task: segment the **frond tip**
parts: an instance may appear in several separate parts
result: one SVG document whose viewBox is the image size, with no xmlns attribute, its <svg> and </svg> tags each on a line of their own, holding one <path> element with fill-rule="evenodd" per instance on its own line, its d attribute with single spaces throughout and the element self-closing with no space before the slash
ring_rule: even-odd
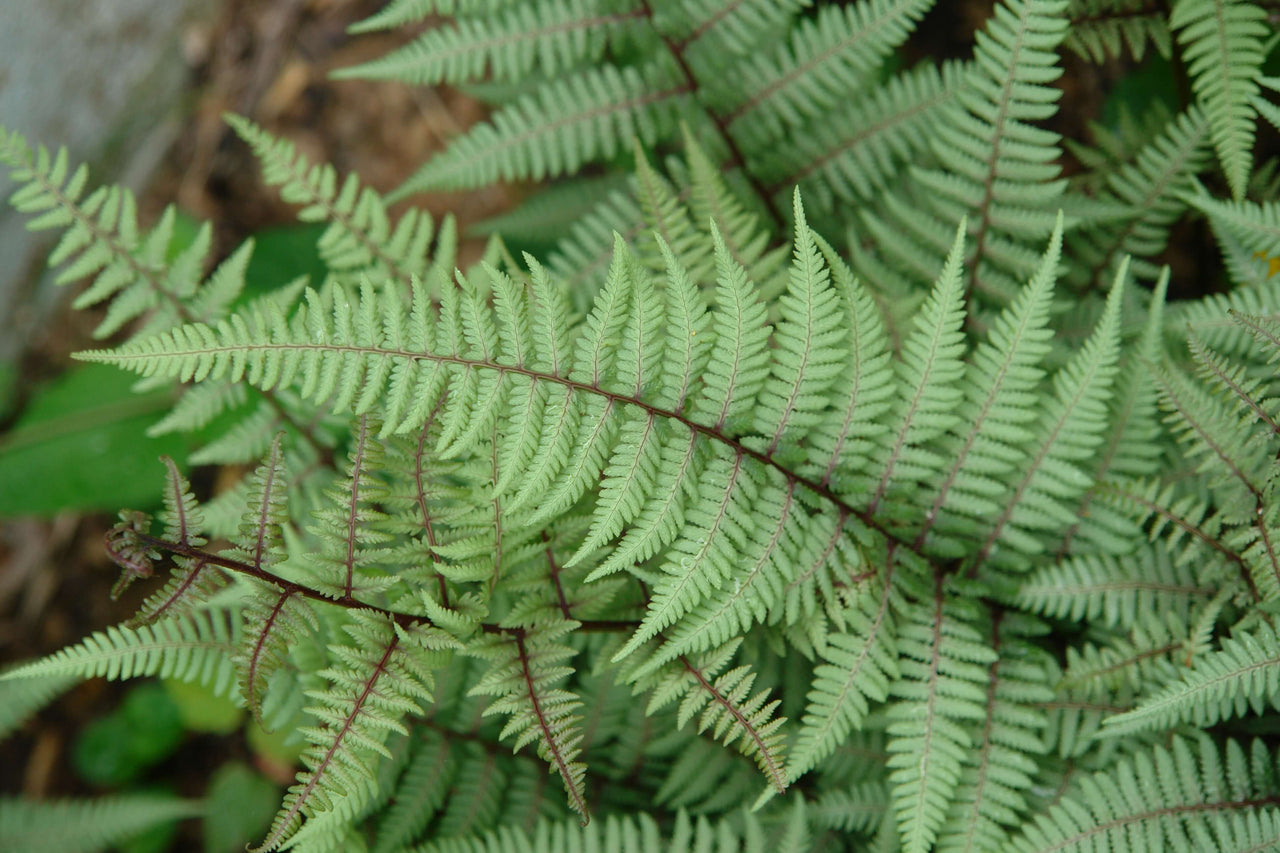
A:
<svg viewBox="0 0 1280 853">
<path fill-rule="evenodd" d="M 509 719 L 502 733 L 502 737 L 515 736 L 515 751 L 531 742 L 537 742 L 537 752 L 560 778 L 566 790 L 570 807 L 580 815 L 583 827 L 590 821 L 585 792 L 586 765 L 577 759 L 581 752 L 581 717 L 576 714 L 583 704 L 574 694 L 555 685 L 573 671 L 562 664 L 575 654 L 558 640 L 575 627 L 576 623 L 566 621 L 538 630 L 517 629 L 491 637 L 486 643 L 468 651 L 490 661 L 489 673 L 470 691 L 476 695 L 496 696 L 484 714 L 506 714 Z"/>
<path fill-rule="evenodd" d="M 1107 734 L 1115 736 L 1148 729 L 1168 729 L 1185 722 L 1203 728 L 1250 712 L 1261 713 L 1269 707 L 1280 710 L 1280 644 L 1274 630 L 1264 622 L 1254 629 L 1223 640 L 1221 650 L 1199 657 L 1194 668 L 1184 674 L 1181 681 L 1170 684 L 1155 695 L 1143 701 L 1134 710 L 1106 719 Z"/>
</svg>

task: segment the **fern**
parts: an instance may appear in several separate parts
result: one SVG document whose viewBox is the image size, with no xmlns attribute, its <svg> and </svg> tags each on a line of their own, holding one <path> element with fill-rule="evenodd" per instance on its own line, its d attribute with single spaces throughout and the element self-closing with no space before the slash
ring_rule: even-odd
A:
<svg viewBox="0 0 1280 853">
<path fill-rule="evenodd" d="M 236 638 L 224 612 L 204 611 L 185 617 L 180 617 L 133 629 L 121 626 L 94 635 L 47 658 L 8 671 L 2 676 L 5 680 L 62 676 L 73 676 L 81 679 L 100 676 L 113 680 L 153 675 L 210 685 L 219 694 L 228 693 L 232 672 L 226 658 Z"/>
<path fill-rule="evenodd" d="M 787 787 L 783 772 L 783 744 L 779 729 L 783 720 L 771 718 L 778 703 L 764 691 L 750 695 L 756 676 L 746 665 L 722 672 L 739 645 L 734 641 L 699 657 L 681 656 L 656 673 L 653 666 L 628 674 L 628 680 L 635 680 L 640 688 L 652 691 L 653 697 L 647 709 L 650 712 L 680 699 L 677 723 L 680 728 L 697 716 L 699 733 L 709 728 L 728 746 L 737 742 L 742 753 L 753 758 L 774 789 L 780 792 Z"/>
<path fill-rule="evenodd" d="M 1148 547 L 1132 555 L 1113 557 L 1106 555 L 1082 555 L 1046 568 L 1028 578 L 1018 589 L 1018 603 L 1029 610 L 1061 619 L 1094 623 L 1109 627 L 1131 627 L 1144 614 L 1164 615 L 1175 612 L 1184 615 L 1189 600 L 1211 596 L 1212 588 L 1196 586 L 1195 574 L 1190 566 L 1171 560 L 1166 550 Z"/>
<path fill-rule="evenodd" d="M 1040 651 L 1028 639 L 1043 632 L 1043 627 L 998 609 L 991 614 L 991 646 L 1001 657 L 989 665 L 984 716 L 979 734 L 973 742 L 979 756 L 967 766 L 938 842 L 939 850 L 995 850 L 1007 845 L 1010 830 L 1021 825 L 1028 808 L 1027 797 L 1034 785 L 1038 757 L 1046 751 L 1041 735 L 1046 722 L 1044 713 L 1033 705 L 1052 697 Z"/>
<path fill-rule="evenodd" d="M 516 6 L 502 11 L 497 19 L 461 19 L 455 28 L 430 29 L 413 43 L 373 62 L 343 70 L 338 76 L 396 79 L 422 85 L 474 80 L 487 74 L 496 81 L 517 81 L 535 72 L 548 76 L 596 62 L 613 41 L 624 40 L 637 21 L 645 16 L 644 8 L 594 2 L 552 2 L 531 6 Z"/>
<path fill-rule="evenodd" d="M 1249 752 L 1238 742 L 1228 740 L 1224 755 L 1206 738 L 1196 744 L 1177 737 L 1169 748 L 1158 747 L 1121 761 L 1114 775 L 1083 777 L 1078 794 L 1056 807 L 1010 847 L 1017 850 L 1095 850 L 1097 844 L 1127 844 L 1126 839 L 1158 847 L 1201 847 L 1205 849 L 1266 849 L 1278 839 L 1276 806 L 1267 766 L 1273 760 L 1258 741 Z M 1229 788 L 1221 786 L 1220 772 L 1234 781 Z"/>
<path fill-rule="evenodd" d="M 849 736 L 850 730 L 860 728 L 870 711 L 872 702 L 884 702 L 888 697 L 889 685 L 898 677 L 897 632 L 893 613 L 906 607 L 902 601 L 893 602 L 895 587 L 887 580 L 882 584 L 867 584 L 845 614 L 846 631 L 828 635 L 822 654 L 823 663 L 816 668 L 798 743 L 792 754 L 788 770 L 793 781 L 826 758 Z"/>
<path fill-rule="evenodd" d="M 421 168 L 401 190 L 402 195 L 432 187 L 457 187 L 577 172 L 584 164 L 609 159 L 625 149 L 633 133 L 651 147 L 677 136 L 676 117 L 690 123 L 718 163 L 730 158 L 756 197 L 752 203 L 778 225 L 784 221 L 760 176 L 767 171 L 774 143 L 803 124 L 818 133 L 835 126 L 825 111 L 842 100 L 841 93 L 868 81 L 932 3 L 927 0 L 866 0 L 847 9 L 823 8 L 810 20 L 797 15 L 801 3 L 745 3 L 722 9 L 714 3 L 566 4 L 516 5 L 492 15 L 481 9 L 457 8 L 452 26 L 426 33 L 419 42 L 347 73 L 416 82 L 518 79 L 535 70 L 547 80 L 525 95 L 517 84 L 490 122 L 473 129 Z M 746 88 L 724 84 L 736 80 L 751 81 Z M 915 147 L 898 136 L 899 151 Z"/>
<path fill-rule="evenodd" d="M 398 719 L 419 710 L 419 701 L 429 701 L 431 651 L 448 643 L 426 630 L 404 631 L 376 616 L 357 616 L 342 629 L 352 643 L 339 641 L 332 647 L 336 664 L 320 672 L 328 683 L 326 689 L 309 694 L 316 703 L 307 709 L 319 724 L 302 732 L 310 741 L 301 758 L 305 768 L 289 790 L 265 840 L 255 850 L 276 850 L 297 831 L 305 814 L 318 822 L 325 813 L 351 809 L 350 801 L 369 795 L 374 778 L 369 763 L 371 754 L 390 755 L 382 742 L 389 731 L 407 732 Z"/>
<path fill-rule="evenodd" d="M 50 675 L 42 678 L 28 678 L 7 680 L 0 676 L 0 706 L 4 709 L 0 716 L 0 735 L 7 736 L 22 727 L 30 717 L 55 700 L 79 681 L 73 675 Z"/>
<path fill-rule="evenodd" d="M 457 141 L 446 154 L 434 159 L 414 176 L 402 192 L 473 187 L 505 179 L 554 177 L 576 170 L 586 163 L 614 157 L 633 134 L 649 145 L 675 130 L 688 87 L 661 67 L 613 69 L 607 66 L 602 69 L 588 69 L 532 96 L 522 99 L 498 115 L 491 126 L 485 125 Z"/>
<path fill-rule="evenodd" d="M 725 850 L 747 850 L 758 844 L 763 837 L 759 824 L 747 814 L 744 829 L 735 829 L 728 820 L 714 823 L 700 818 L 696 823 L 682 810 L 668 836 L 652 819 L 644 817 L 634 820 L 611 818 L 605 823 L 580 828 L 561 823 L 540 822 L 531 832 L 514 829 L 487 833 L 475 839 L 429 843 L 415 848 L 416 853 L 551 853 L 558 850 L 573 849 L 591 853 L 645 849 L 663 849 L 678 853 L 703 849 L 712 843 Z M 803 848 L 794 844 L 778 849 L 799 851 Z"/>
<path fill-rule="evenodd" d="M 1204 2 L 1200 0 L 1180 0 L 1171 11 L 1170 26 L 1178 35 L 1197 96 L 1201 99 L 1209 119 L 1213 142 L 1233 195 L 1237 199 L 1242 198 L 1252 161 L 1254 107 L 1251 101 L 1258 91 L 1257 81 L 1264 56 L 1263 40 L 1267 33 L 1263 10 L 1249 2 Z"/>
<path fill-rule="evenodd" d="M 249 144 L 263 164 L 263 179 L 270 185 L 279 187 L 284 201 L 303 206 L 297 215 L 301 221 L 317 221 L 329 223 L 317 244 L 321 258 L 332 271 L 358 280 L 362 275 L 395 282 L 406 290 L 414 277 L 432 278 L 433 271 L 448 270 L 452 265 L 455 224 L 451 217 L 442 222 L 438 236 L 432 218 L 425 211 L 410 209 L 393 225 L 384 200 L 352 175 L 347 176 L 339 188 L 336 172 L 329 165 L 311 166 L 288 141 L 275 139 L 248 121 L 235 116 L 226 117 L 230 125 Z M 438 248 L 435 259 L 430 257 L 431 248 Z"/>
<path fill-rule="evenodd" d="M 1278 703 L 1273 619 L 1280 587 L 1276 490 L 1280 284 L 1268 275 L 1279 250 L 1273 167 L 1252 169 L 1267 52 L 1254 3 L 1010 0 L 996 5 L 967 59 L 910 65 L 906 45 L 932 6 L 927 0 L 863 0 L 845 5 L 697 0 L 398 0 L 358 29 L 441 18 L 409 45 L 343 75 L 460 85 L 494 102 L 490 119 L 453 140 L 395 195 L 555 177 L 558 182 L 485 230 L 496 235 L 475 264 L 462 263 L 453 221 L 406 209 L 240 118 L 230 121 L 301 219 L 328 224 L 317 246 L 328 273 L 240 300 L 251 248 L 236 250 L 209 272 L 207 236 L 170 261 L 171 218 L 141 231 L 127 192 L 88 192 L 83 172 L 6 132 L 0 150 L 36 227 L 64 233 L 52 259 L 89 283 L 81 304 L 106 301 L 111 345 L 79 356 L 187 388 L 158 431 L 218 428 L 188 460 L 167 460 L 161 513 L 124 512 L 106 540 L 121 581 L 152 586 L 133 620 L 2 676 L 11 727 L 75 678 L 158 674 L 214 684 L 268 727 L 299 733 L 302 766 L 259 850 L 856 849 L 886 850 L 1270 849 L 1280 832 L 1274 756 L 1239 733 L 1272 729 Z M 1088 148 L 1057 115 L 1063 46 L 1096 63 L 1153 50 L 1188 68 L 1189 101 L 1098 127 Z M 1223 251 L 1222 276 L 1162 267 L 1201 215 Z M 243 467 L 238 484 L 203 503 L 184 474 L 184 463 Z M 1215 198 L 1210 146 L 1227 175 L 1232 200 Z M 1192 278 L 1224 292 L 1182 299 Z"/>
<path fill-rule="evenodd" d="M 1052 115 L 1056 91 L 1048 86 L 1059 74 L 1052 53 L 1067 32 L 1062 3 L 1048 2 L 1013 2 L 999 5 L 977 45 L 974 76 L 941 119 L 933 146 L 939 168 L 913 170 L 909 191 L 894 196 L 887 204 L 888 219 L 866 217 L 864 225 L 891 262 L 917 278 L 934 264 L 923 260 L 941 256 L 950 242 L 949 227 L 962 215 L 968 215 L 968 232 L 972 238 L 965 290 L 1003 301 L 1010 300 L 1013 281 L 1029 272 L 1034 263 L 1026 242 L 1049 236 L 1065 187 L 1048 152 L 1054 150 L 1057 137 L 1031 123 Z"/>
<path fill-rule="evenodd" d="M 1137 60 L 1142 60 L 1148 47 L 1153 47 L 1161 56 L 1168 57 L 1172 51 L 1172 43 L 1165 11 L 1160 4 L 1146 0 L 1072 0 L 1069 9 L 1072 25 L 1065 43 L 1072 50 L 1097 63 L 1121 55 L 1125 49 Z"/>
<path fill-rule="evenodd" d="M 90 853 L 124 841 L 156 825 L 198 815 L 203 811 L 203 804 L 155 794 L 126 794 L 90 801 L 31 802 L 6 798 L 0 801 L 0 845 L 14 853 L 26 853 L 54 849 L 68 853 Z"/>
<path fill-rule="evenodd" d="M 933 608 L 917 608 L 915 620 L 902 626 L 899 642 L 902 653 L 903 676 L 894 689 L 895 703 L 888 712 L 888 725 L 892 797 L 905 850 L 930 850 L 942 826 L 949 804 L 955 800 L 965 754 L 974 744 L 963 722 L 983 719 L 984 692 L 981 685 L 986 668 L 995 662 L 996 655 L 968 625 L 963 617 L 947 612 L 941 584 L 936 585 Z"/>
<path fill-rule="evenodd" d="M 493 669 L 472 688 L 475 693 L 499 696 L 498 700 L 489 705 L 485 713 L 507 713 L 511 717 L 502 735 L 516 735 L 515 749 L 536 740 L 540 755 L 560 777 L 568 793 L 571 807 L 580 814 L 585 825 L 588 819 L 584 787 L 586 766 L 577 760 L 581 735 L 574 730 L 579 719 L 573 713 L 581 704 L 572 694 L 552 687 L 553 683 L 569 674 L 569 669 L 556 665 L 573 655 L 573 651 L 557 643 L 556 639 L 573 628 L 572 623 L 564 623 L 555 628 L 531 633 L 516 631 L 512 637 L 502 639 L 492 645 L 475 648 L 474 653 L 490 659 Z"/>
<path fill-rule="evenodd" d="M 794 256 L 776 329 L 771 328 L 742 268 L 712 230 L 718 281 L 715 306 L 699 306 L 672 254 L 665 313 L 677 321 L 663 329 L 656 286 L 631 252 L 619 242 L 608 279 L 586 321 L 571 330 L 544 274 L 535 266 L 527 294 L 505 275 L 491 270 L 492 306 L 464 276 L 434 311 L 419 287 L 411 330 L 387 307 L 397 301 L 366 288 L 355 303 L 337 286 L 308 295 L 309 309 L 293 318 L 251 311 L 216 329 L 196 326 L 91 356 L 148 371 L 248 379 L 268 387 L 297 381 L 307 397 L 331 398 L 340 374 L 347 389 L 338 406 L 381 397 L 392 412 L 410 411 L 409 394 L 430 393 L 411 402 L 415 414 L 439 405 L 437 446 L 450 455 L 473 453 L 526 469 L 494 475 L 488 462 L 476 482 L 505 519 L 494 577 L 512 577 L 507 555 L 522 553 L 516 539 L 577 503 L 589 479 L 611 469 L 592 513 L 594 533 L 566 566 L 603 547 L 634 554 L 625 537 L 611 545 L 599 531 L 620 528 L 610 517 L 624 507 L 646 537 L 645 508 L 617 497 L 629 490 L 652 491 L 659 478 L 635 479 L 663 456 L 646 447 L 645 431 L 669 432 L 675 460 L 703 459 L 697 468 L 666 467 L 670 485 L 658 490 L 655 522 L 680 501 L 683 525 L 654 528 L 653 569 L 630 568 L 653 587 L 646 614 L 614 660 L 628 658 L 662 634 L 663 642 L 640 657 L 636 676 L 659 671 L 786 613 L 789 583 L 835 593 L 833 578 L 856 570 L 866 557 L 837 521 L 857 521 L 892 548 L 919 549 L 919 544 L 886 532 L 876 517 L 881 505 L 911 493 L 891 486 L 896 477 L 912 480 L 941 465 L 947 433 L 956 427 L 951 387 L 963 373 L 961 237 L 907 348 L 894 438 L 884 436 L 875 488 L 862 511 L 806 471 L 841 471 L 849 427 L 848 415 L 818 403 L 833 391 L 849 394 L 832 367 L 849 362 L 849 338 L 830 321 L 860 300 L 846 272 L 832 275 L 797 202 Z M 981 562 L 1040 489 L 1038 470 L 1058 471 L 1095 442 L 1106 416 L 1100 405 L 1114 354 L 1119 287 L 1096 335 L 1046 390 L 1043 426 L 1015 439 L 1036 459 L 976 554 Z M 770 702 L 749 696 L 751 681 L 741 668 L 716 680 L 707 675 L 686 714 L 705 708 L 700 724 L 742 741 L 779 788 L 784 778 Z M 943 789 L 933 779 L 899 780 L 903 799 L 918 783 L 914 806 L 898 806 L 912 845 L 926 846 L 960 778 L 955 745 L 969 742 L 943 710 L 938 761 L 952 761 Z M 536 688 L 524 692 L 517 731 L 541 731 L 546 756 L 579 795 L 574 747 L 557 726 L 573 703 L 542 712 Z M 828 724 L 821 717 L 850 711 L 816 705 L 804 762 L 815 762 L 857 723 L 857 715 Z M 352 600 L 369 592 L 326 585 L 318 565 L 308 592 L 276 583 L 276 607 L 289 598 Z M 245 524 L 240 558 L 254 574 L 266 571 L 258 553 L 270 553 L 260 524 Z M 534 434 L 522 403 L 511 420 L 501 410 L 508 400 L 538 393 L 540 384 L 550 388 Z M 736 345 L 714 348 L 693 385 L 692 316 L 702 333 Z M 891 663 L 882 660 L 858 676 L 855 692 L 883 698 Z M 1057 242 L 1021 304 L 1044 311 Z M 343 509 L 349 546 L 357 528 L 354 487 L 332 496 Z M 779 452 L 840 423 L 830 443 L 818 441 L 810 453 Z M 835 506 L 837 525 L 809 513 L 814 501 Z M 992 337 L 1019 352 L 1026 344 L 997 327 Z M 352 459 L 362 459 L 368 424 L 358 430 Z M 751 512 L 775 519 L 747 536 Z M 417 430 L 419 414 L 382 429 Z M 566 618 L 577 605 L 563 596 L 558 607 Z M 859 357 L 886 369 L 881 357 L 863 351 Z M 510 478 L 512 496 L 492 491 Z M 436 549 L 443 557 L 462 557 L 463 550 Z M 386 348 L 387 340 L 406 341 L 410 349 Z M 930 611 L 903 606 L 915 619 Z M 628 566 L 611 560 L 608 572 Z"/>
<path fill-rule="evenodd" d="M 1084 285 L 1097 287 L 1101 278 L 1113 274 L 1116 261 L 1126 255 L 1132 256 L 1134 275 L 1153 281 L 1159 274 L 1156 268 L 1137 259 L 1159 256 L 1167 243 L 1169 226 L 1185 211 L 1183 195 L 1191 189 L 1191 175 L 1202 170 L 1205 159 L 1204 141 L 1208 131 L 1208 119 L 1199 109 L 1192 109 L 1171 120 L 1159 135 L 1133 154 L 1131 161 L 1116 169 L 1106 180 L 1108 195 L 1134 211 L 1123 228 L 1106 227 L 1079 231 L 1068 247 L 1089 271 Z"/>
<path fill-rule="evenodd" d="M 1256 713 L 1280 701 L 1280 661 L 1276 657 L 1274 632 L 1263 625 L 1254 631 L 1224 640 L 1221 650 L 1201 658 L 1194 669 L 1185 674 L 1181 682 L 1171 684 L 1130 712 L 1108 720 L 1108 731 L 1116 733 L 1147 727 L 1169 728 L 1184 720 L 1204 728 L 1221 720 L 1241 715 L 1251 707 Z"/>
</svg>

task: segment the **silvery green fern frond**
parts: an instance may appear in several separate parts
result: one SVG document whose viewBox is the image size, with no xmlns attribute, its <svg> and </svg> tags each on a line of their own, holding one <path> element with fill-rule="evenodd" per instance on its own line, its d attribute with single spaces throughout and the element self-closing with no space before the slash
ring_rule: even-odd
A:
<svg viewBox="0 0 1280 853">
<path fill-rule="evenodd" d="M 239 485 L 204 502 L 172 459 L 158 517 L 125 511 L 107 541 L 125 583 L 156 584 L 132 621 L 0 677 L 22 717 L 74 675 L 162 673 L 215 683 L 266 725 L 304 739 L 300 771 L 260 849 L 626 849 L 638 846 L 867 850 L 1266 849 L 1276 843 L 1274 756 L 1240 734 L 1274 725 L 1277 549 L 1275 360 L 1280 345 L 1274 179 L 1249 173 L 1253 81 L 1266 50 L 1250 23 L 1224 89 L 1211 81 L 1208 6 L 1017 0 L 997 4 L 968 60 L 908 65 L 904 46 L 935 10 L 920 0 L 834 4 L 565 0 L 399 0 L 364 25 L 369 30 L 439 14 L 446 24 L 351 74 L 459 84 L 495 100 L 494 115 L 428 161 L 404 191 L 558 175 L 564 180 L 500 222 L 481 261 L 461 264 L 453 222 L 406 210 L 243 120 L 231 120 L 302 220 L 329 223 L 318 246 L 327 274 L 238 301 L 250 249 L 237 250 L 208 275 L 203 241 L 173 262 L 156 253 L 170 226 L 139 231 L 126 193 L 82 194 L 83 175 L 7 135 L 0 150 L 24 184 L 16 201 L 67 235 L 56 254 L 140 331 L 82 357 L 189 387 L 159 429 L 188 430 L 232 409 L 243 416 L 191 459 L 245 466 Z M 1176 56 L 1192 65 L 1188 102 L 1129 113 L 1086 145 L 1059 137 L 1063 45 L 1101 62 L 1124 50 Z M 1189 273 L 1165 266 L 1203 216 L 1222 250 L 1221 292 L 1185 301 Z M 1209 148 L 1249 185 L 1250 199 L 1219 200 Z M 1226 18 L 1256 21 L 1254 4 L 1235 3 Z"/>
</svg>

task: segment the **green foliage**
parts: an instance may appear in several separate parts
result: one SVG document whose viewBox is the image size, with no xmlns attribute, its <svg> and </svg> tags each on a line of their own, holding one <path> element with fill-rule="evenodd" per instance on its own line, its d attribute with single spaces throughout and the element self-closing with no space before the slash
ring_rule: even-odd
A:
<svg viewBox="0 0 1280 853">
<path fill-rule="evenodd" d="M 1262 42 L 1269 36 L 1265 10 L 1252 3 L 1221 0 L 1180 0 L 1173 7 L 1169 24 L 1177 33 L 1197 97 L 1203 104 L 1209 120 L 1213 141 L 1233 195 L 1238 200 L 1244 195 L 1251 165 L 1256 109 L 1252 101 L 1259 89 L 1257 81 L 1265 55 Z"/>
<path fill-rule="evenodd" d="M 120 706 L 111 713 L 95 719 L 80 732 L 73 747 L 72 760 L 78 775 L 95 786 L 118 787 L 132 782 L 153 766 L 171 755 L 183 738 L 183 724 L 177 707 L 162 688 L 154 683 L 144 683 L 131 689 Z"/>
<path fill-rule="evenodd" d="M 242 850 L 265 831 L 269 825 L 279 799 L 278 790 L 244 764 L 229 762 L 218 769 L 210 781 L 206 797 L 208 813 L 217 817 L 203 823 L 204 845 L 205 853 L 225 853 Z"/>
<path fill-rule="evenodd" d="M 616 853 L 634 850 L 663 850 L 679 853 L 713 848 L 725 851 L 765 850 L 766 837 L 749 813 L 742 814 L 743 827 L 739 829 L 727 820 L 713 823 L 703 818 L 695 822 L 682 810 L 667 833 L 651 819 L 643 815 L 636 819 L 609 818 L 602 826 L 598 823 L 583 828 L 564 823 L 541 822 L 530 831 L 507 827 L 475 839 L 430 843 L 414 848 L 415 853 L 550 853 L 561 850 L 581 850 L 585 853 Z M 805 848 L 793 842 L 769 849 L 797 852 Z"/>
<path fill-rule="evenodd" d="M 1208 737 L 1196 742 L 1174 737 L 1169 748 L 1158 746 L 1119 761 L 1112 772 L 1081 778 L 1076 794 L 1053 809 L 1006 849 L 1028 851 L 1049 849 L 1070 851 L 1136 846 L 1147 849 L 1243 850 L 1272 848 L 1280 837 L 1280 817 L 1274 792 L 1274 758 L 1260 740 L 1247 746 L 1229 740 L 1224 755 Z"/>
<path fill-rule="evenodd" d="M 87 365 L 69 371 L 35 397 L 14 426 L 0 441 L 0 515 L 51 514 L 67 509 L 106 509 L 115 507 L 123 494 L 132 505 L 152 506 L 160 495 L 163 478 L 153 463 L 157 455 L 183 456 L 188 443 L 176 433 L 148 439 L 143 433 L 174 404 L 174 394 L 168 389 L 157 389 L 145 394 L 130 394 L 133 380 L 114 371 Z"/>
<path fill-rule="evenodd" d="M 0 801 L 0 846 L 14 853 L 33 853 L 56 850 L 66 853 L 94 853 L 126 840 L 155 825 L 198 815 L 203 811 L 202 804 L 152 793 L 115 796 L 89 801 L 32 802 L 6 798 Z"/>
<path fill-rule="evenodd" d="M 9 680 L 0 680 L 0 736 L 7 736 L 20 729 L 31 716 L 56 699 L 63 693 L 79 682 L 78 676 L 67 674 Z"/>
<path fill-rule="evenodd" d="M 451 221 L 391 212 L 386 199 L 241 119 L 230 120 L 312 232 L 316 275 L 260 271 L 242 248 L 205 277 L 201 242 L 169 261 L 154 252 L 171 225 L 141 234 L 120 191 L 85 195 L 81 172 L 7 134 L 0 151 L 22 185 L 16 201 L 68 235 L 56 255 L 124 320 L 147 314 L 136 333 L 79 357 L 136 373 L 146 389 L 184 388 L 160 432 L 217 425 L 190 460 L 246 468 L 238 486 L 202 503 L 173 459 L 164 459 L 162 513 L 123 512 L 107 543 L 127 585 L 172 567 L 130 622 L 0 676 L 25 717 L 69 677 L 163 674 L 245 703 L 257 724 L 301 738 L 299 774 L 257 849 L 493 850 L 734 849 L 1270 849 L 1280 834 L 1274 755 L 1240 732 L 1274 728 L 1280 695 L 1273 622 L 1280 593 L 1280 415 L 1273 364 L 1280 360 L 1275 181 L 1252 169 L 1267 52 L 1254 4 L 1006 1 L 978 32 L 971 60 L 907 67 L 901 47 L 931 3 L 874 0 L 842 5 L 401 0 L 365 24 L 370 30 L 438 14 L 451 19 L 407 47 L 348 74 L 473 85 L 499 102 L 493 116 L 428 161 L 400 193 L 561 175 L 565 181 L 503 219 L 522 243 L 555 246 L 543 261 L 493 240 L 480 262 L 461 270 Z M 1059 108 L 1063 45 L 1096 62 L 1153 49 L 1187 67 L 1190 101 L 1119 120 L 1084 144 L 1046 129 Z M 1197 297 L 1165 304 L 1172 285 L 1205 274 L 1163 268 L 1168 243 L 1204 220 L 1223 256 Z M 1064 147 L 1081 167 L 1064 178 Z"/>
<path fill-rule="evenodd" d="M 190 682 L 171 679 L 163 681 L 165 691 L 178 710 L 184 729 L 198 733 L 228 734 L 240 730 L 245 710 L 228 697 L 216 694 L 210 687 Z"/>
<path fill-rule="evenodd" d="M 6 672 L 4 678 L 22 678 L 34 676 L 71 675 L 82 678 L 102 676 L 112 680 L 154 675 L 214 685 L 219 693 L 229 690 L 231 668 L 223 656 L 234 647 L 233 630 L 224 611 L 200 611 L 195 614 L 138 627 L 118 626 L 95 634 L 75 646 L 66 648 L 37 665 L 29 664 Z"/>
</svg>

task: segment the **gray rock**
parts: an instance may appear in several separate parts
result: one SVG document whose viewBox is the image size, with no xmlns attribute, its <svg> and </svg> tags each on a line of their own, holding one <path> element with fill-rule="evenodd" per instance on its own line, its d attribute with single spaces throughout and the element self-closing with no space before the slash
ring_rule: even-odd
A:
<svg viewBox="0 0 1280 853">
<path fill-rule="evenodd" d="M 74 159 L 93 165 L 92 185 L 119 181 L 136 188 L 145 181 L 178 129 L 173 108 L 190 75 L 180 52 L 183 28 L 213 8 L 213 0 L 0 0 L 0 124 L 52 149 L 65 145 Z M 14 358 L 47 314 L 57 295 L 38 273 L 51 236 L 27 233 L 23 218 L 6 205 L 0 211 L 0 362 Z M 0 171 L 0 197 L 7 198 L 15 187 Z"/>
</svg>

